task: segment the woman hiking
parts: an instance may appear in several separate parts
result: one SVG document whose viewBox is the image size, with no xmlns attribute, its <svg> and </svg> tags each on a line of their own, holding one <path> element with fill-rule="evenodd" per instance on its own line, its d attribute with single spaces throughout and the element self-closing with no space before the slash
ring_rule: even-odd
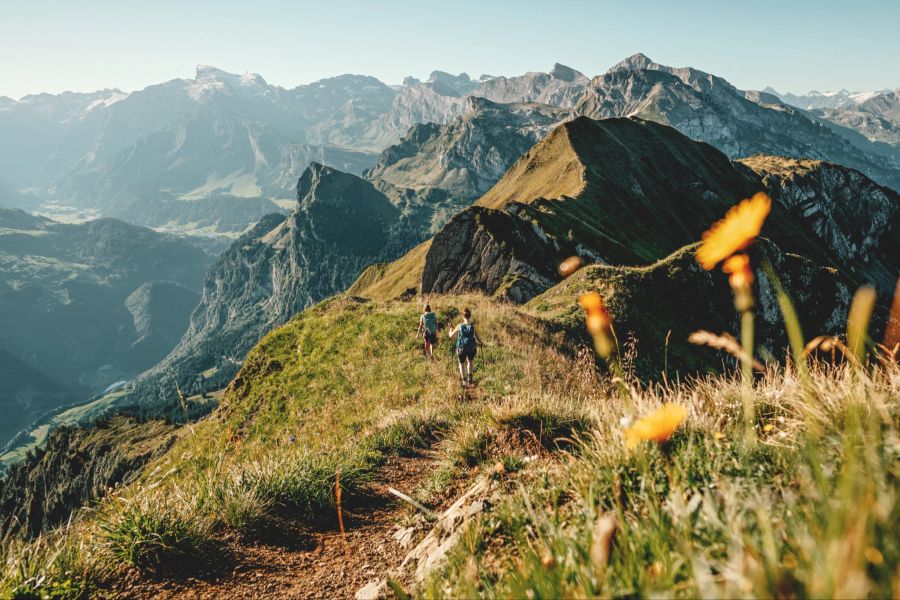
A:
<svg viewBox="0 0 900 600">
<path fill-rule="evenodd" d="M 437 318 L 435 313 L 431 309 L 430 305 L 426 304 L 424 308 L 424 313 L 421 315 L 416 335 L 416 341 L 422 332 L 424 335 L 424 353 L 427 358 L 433 359 L 433 346 L 437 339 Z"/>
<path fill-rule="evenodd" d="M 471 321 L 471 312 L 468 307 L 463 310 L 463 322 L 455 327 L 450 323 L 449 337 L 457 336 L 456 343 L 456 348 L 461 378 L 461 383 L 464 388 L 473 383 L 474 360 L 480 341 L 477 336 L 474 325 Z"/>
</svg>

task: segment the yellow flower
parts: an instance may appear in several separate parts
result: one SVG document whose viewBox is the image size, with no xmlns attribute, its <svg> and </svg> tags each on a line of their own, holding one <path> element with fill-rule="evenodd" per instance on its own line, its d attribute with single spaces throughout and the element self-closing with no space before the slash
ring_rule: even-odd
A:
<svg viewBox="0 0 900 600">
<path fill-rule="evenodd" d="M 609 314 L 604 305 L 602 298 L 598 292 L 594 291 L 580 295 L 578 302 L 585 312 L 585 325 L 594 340 L 596 352 L 605 359 L 609 357 L 613 350 L 612 341 L 609 336 L 612 322 Z"/>
<path fill-rule="evenodd" d="M 729 274 L 729 282 L 732 288 L 736 290 L 748 287 L 752 284 L 754 277 L 749 258 L 746 254 L 740 253 L 732 256 L 726 259 L 722 267 L 723 272 Z"/>
<path fill-rule="evenodd" d="M 572 256 L 562 261 L 558 268 L 560 274 L 564 277 L 568 277 L 580 269 L 583 263 L 581 258 L 578 256 Z"/>
<path fill-rule="evenodd" d="M 759 192 L 749 199 L 745 199 L 729 210 L 724 218 L 713 225 L 708 231 L 703 234 L 703 241 L 696 253 L 696 258 L 704 269 L 711 270 L 719 263 L 744 248 L 758 236 L 765 220 L 771 209 L 771 199 L 765 193 Z"/>
<path fill-rule="evenodd" d="M 653 441 L 660 443 L 668 441 L 674 432 L 686 417 L 687 413 L 685 407 L 679 404 L 667 403 L 652 413 L 639 419 L 625 431 L 626 446 L 630 449 L 635 447 L 642 441 Z"/>
<path fill-rule="evenodd" d="M 600 310 L 605 309 L 601 295 L 595 291 L 583 293 L 579 298 L 578 301 L 579 306 L 589 313 L 596 310 Z"/>
</svg>

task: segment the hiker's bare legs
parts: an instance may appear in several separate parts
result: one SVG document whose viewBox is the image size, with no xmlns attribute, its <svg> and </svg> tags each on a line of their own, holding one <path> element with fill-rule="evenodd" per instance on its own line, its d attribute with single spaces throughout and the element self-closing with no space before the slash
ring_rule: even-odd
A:
<svg viewBox="0 0 900 600">
<path fill-rule="evenodd" d="M 425 343 L 425 354 L 427 358 L 432 359 L 433 357 L 433 344 L 430 342 L 426 340 Z"/>
</svg>

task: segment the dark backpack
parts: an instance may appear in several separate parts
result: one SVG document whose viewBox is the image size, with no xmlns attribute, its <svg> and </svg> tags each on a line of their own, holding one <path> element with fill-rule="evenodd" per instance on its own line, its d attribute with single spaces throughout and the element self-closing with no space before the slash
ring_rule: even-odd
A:
<svg viewBox="0 0 900 600">
<path fill-rule="evenodd" d="M 470 350 L 474 349 L 476 344 L 475 337 L 474 324 L 462 324 L 458 327 L 456 350 Z"/>
<path fill-rule="evenodd" d="M 427 333 L 432 334 L 436 333 L 437 329 L 437 320 L 435 312 L 427 312 L 422 315 L 422 320 L 424 325 L 424 329 Z"/>
</svg>

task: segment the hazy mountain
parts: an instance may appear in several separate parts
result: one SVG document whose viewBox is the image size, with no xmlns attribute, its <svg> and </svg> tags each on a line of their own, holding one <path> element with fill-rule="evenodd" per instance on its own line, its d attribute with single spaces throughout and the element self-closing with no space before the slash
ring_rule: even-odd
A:
<svg viewBox="0 0 900 600">
<path fill-rule="evenodd" d="M 145 402 L 149 399 L 172 397 L 175 379 L 187 392 L 224 386 L 232 377 L 248 349 L 269 329 L 284 322 L 300 310 L 349 286 L 366 265 L 394 258 L 430 234 L 430 219 L 416 218 L 428 199 L 421 201 L 416 210 L 409 211 L 403 202 L 390 198 L 364 179 L 314 163 L 304 173 L 297 186 L 297 205 L 287 218 L 275 215 L 265 218 L 221 255 L 207 275 L 200 303 L 191 316 L 189 329 L 173 352 L 156 367 L 141 377 L 131 397 Z M 437 210 L 447 198 L 440 195 L 430 209 Z"/>
<path fill-rule="evenodd" d="M 444 124 L 469 110 L 466 100 L 468 96 L 478 96 L 497 103 L 536 103 L 565 108 L 573 107 L 589 82 L 588 78 L 571 68 L 556 63 L 549 73 L 531 72 L 515 77 L 494 77 L 484 76 L 475 82 L 465 73 L 455 76 L 439 71 L 434 72 L 426 82 L 411 77 L 406 79 L 394 99 L 390 111 L 378 119 L 365 136 L 373 147 L 395 144 L 414 124 L 427 123 Z"/>
<path fill-rule="evenodd" d="M 811 114 L 834 125 L 833 129 L 838 133 L 844 135 L 853 142 L 859 140 L 858 136 L 848 135 L 850 132 L 858 134 L 868 141 L 882 147 L 886 154 L 893 156 L 895 160 L 900 161 L 900 90 L 876 95 L 860 103 L 838 108 L 826 108 L 811 110 Z"/>
<path fill-rule="evenodd" d="M 3 377 L 0 405 L 7 415 L 0 430 L 0 444 L 42 412 L 76 399 L 72 396 L 99 392 L 114 382 L 132 377 L 156 363 L 173 347 L 187 327 L 188 317 L 199 297 L 197 291 L 212 257 L 185 241 L 106 218 L 80 225 L 61 224 L 16 210 L 0 209 L 0 352 L 16 361 L 16 378 Z"/>
<path fill-rule="evenodd" d="M 466 112 L 443 126 L 433 123 L 414 125 L 399 143 L 386 149 L 381 155 L 377 164 L 365 173 L 366 178 L 388 183 L 394 186 L 413 189 L 439 188 L 462 200 L 473 200 L 489 189 L 518 157 L 562 121 L 571 116 L 569 112 L 541 104 L 500 104 L 478 97 L 469 97 L 465 105 Z"/>
<path fill-rule="evenodd" d="M 820 92 L 814 90 L 802 95 L 796 95 L 789 93 L 781 93 L 770 87 L 766 87 L 762 91 L 777 97 L 782 101 L 793 106 L 807 110 L 820 109 L 850 108 L 863 103 L 878 95 L 891 92 L 888 90 L 853 92 L 843 89 L 838 91 Z"/>
</svg>

